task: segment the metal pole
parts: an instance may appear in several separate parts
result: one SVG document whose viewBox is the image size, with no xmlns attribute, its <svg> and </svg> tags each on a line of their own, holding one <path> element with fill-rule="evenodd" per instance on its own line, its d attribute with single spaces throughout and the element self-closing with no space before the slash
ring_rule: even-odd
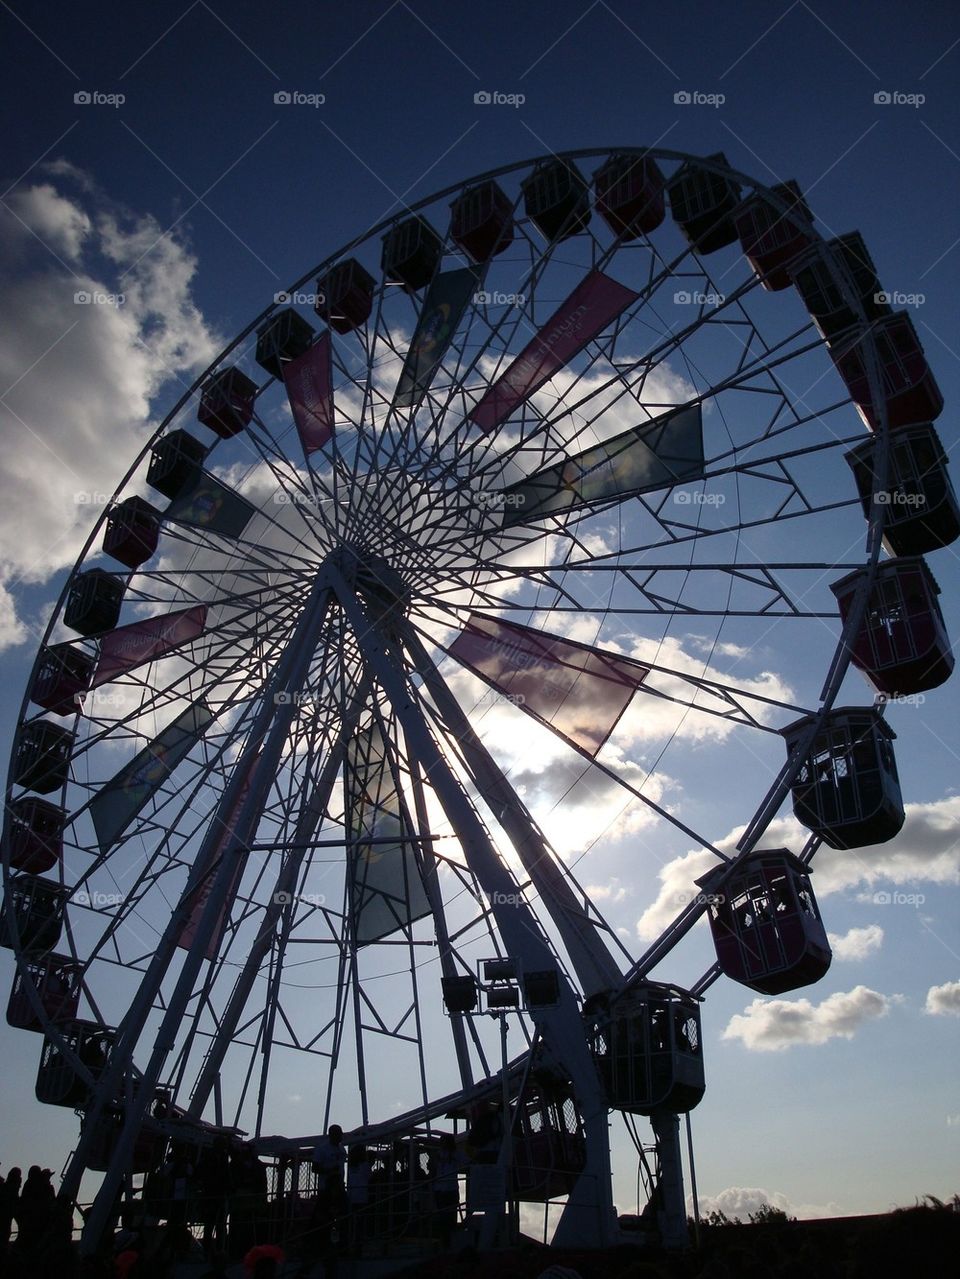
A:
<svg viewBox="0 0 960 1279">
<path fill-rule="evenodd" d="M 700 1220 L 697 1183 L 695 1169 L 690 1112 L 688 1111 L 685 1116 L 685 1120 L 690 1176 L 691 1191 L 693 1203 L 693 1210 L 695 1245 L 699 1249 L 701 1241 L 700 1228 Z"/>
</svg>

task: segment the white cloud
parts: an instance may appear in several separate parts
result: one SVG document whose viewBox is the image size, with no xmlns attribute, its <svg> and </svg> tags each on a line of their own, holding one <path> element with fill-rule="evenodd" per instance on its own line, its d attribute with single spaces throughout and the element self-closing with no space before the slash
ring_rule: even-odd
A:
<svg viewBox="0 0 960 1279">
<path fill-rule="evenodd" d="M 31 233 L 55 252 L 72 260 L 77 259 L 92 229 L 91 219 L 83 209 L 61 194 L 49 183 L 42 183 L 13 193 L 9 198 L 8 203 L 21 224 L 19 230 L 26 235 Z"/>
<path fill-rule="evenodd" d="M 95 512 L 107 500 L 152 429 L 151 401 L 169 380 L 187 381 L 214 358 L 219 343 L 190 297 L 197 261 L 182 243 L 166 235 L 152 217 L 121 213 L 81 182 L 79 195 L 59 189 L 74 175 L 59 170 L 56 184 L 46 181 L 16 193 L 14 211 L 0 213 L 0 233 L 5 244 L 0 276 L 11 318 L 0 358 L 0 384 L 6 390 L 1 425 L 7 449 L 0 485 L 0 585 L 43 582 L 75 562 Z M 6 597 L 1 597 L 0 648 L 25 639 L 24 629 Z M 125 297 L 122 304 L 74 304 L 77 292 Z"/>
<path fill-rule="evenodd" d="M 832 1202 L 827 1204 L 795 1204 L 783 1193 L 776 1191 L 771 1192 L 761 1188 L 735 1186 L 726 1188 L 715 1195 L 698 1197 L 701 1218 L 715 1211 L 721 1211 L 731 1220 L 738 1217 L 746 1223 L 750 1215 L 765 1207 L 772 1207 L 786 1212 L 789 1216 L 801 1219 L 813 1219 L 840 1215 L 841 1205 Z M 687 1196 L 688 1211 L 692 1211 L 692 1196 Z"/>
<path fill-rule="evenodd" d="M 954 981 L 931 987 L 927 993 L 925 1005 L 925 1013 L 932 1015 L 949 1015 L 960 1016 L 960 981 Z"/>
<path fill-rule="evenodd" d="M 881 948 L 885 931 L 878 925 L 873 924 L 865 927 L 853 927 L 844 935 L 828 933 L 828 938 L 835 959 L 841 961 L 856 961 L 864 959 Z"/>
<path fill-rule="evenodd" d="M 820 1045 L 834 1038 L 852 1039 L 862 1024 L 886 1015 L 901 996 L 886 996 L 861 985 L 848 992 L 837 992 L 816 1005 L 804 998 L 793 1001 L 755 999 L 742 1013 L 733 1016 L 722 1034 L 724 1040 L 740 1041 L 749 1051 L 778 1052 L 799 1044 Z"/>
<path fill-rule="evenodd" d="M 606 884 L 597 884 L 585 885 L 585 891 L 592 901 L 604 901 L 614 904 L 622 902 L 631 890 L 621 883 L 619 879 L 613 878 Z"/>
</svg>

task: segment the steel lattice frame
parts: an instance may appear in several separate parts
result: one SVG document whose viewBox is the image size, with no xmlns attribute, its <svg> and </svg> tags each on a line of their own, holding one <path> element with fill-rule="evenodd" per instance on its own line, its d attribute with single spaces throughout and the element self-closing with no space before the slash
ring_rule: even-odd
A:
<svg viewBox="0 0 960 1279">
<path fill-rule="evenodd" d="M 517 180 L 536 162 L 524 160 L 450 187 L 371 228 L 289 286 L 292 297 L 337 262 L 364 252 L 403 217 L 422 212 L 438 224 L 447 203 L 465 187 L 493 177 L 517 200 L 516 240 L 482 277 L 483 294 L 512 302 L 473 301 L 419 411 L 390 411 L 393 388 L 416 321 L 417 299 L 380 281 L 369 323 L 333 344 L 337 428 L 332 444 L 305 464 L 279 382 L 261 384 L 253 422 L 239 438 L 218 444 L 208 463 L 259 507 L 253 524 L 238 541 L 167 522 L 158 556 L 127 576 L 124 621 L 201 603 L 208 607 L 206 633 L 189 648 L 132 671 L 82 707 L 63 804 L 70 817 L 60 874 L 68 896 L 66 946 L 84 971 L 85 1016 L 120 1030 L 112 1073 L 95 1094 L 94 1111 L 121 1086 L 130 1098 L 127 1151 L 149 1097 L 136 1081 L 163 1084 L 191 1116 L 252 1131 L 265 1151 L 304 1142 L 309 1136 L 270 1140 L 270 1097 L 299 1077 L 290 1061 L 307 1053 L 327 1067 L 311 1135 L 348 1110 L 373 1133 L 402 1132 L 491 1087 L 497 1050 L 472 1019 L 441 1019 L 437 974 L 472 971 L 476 956 L 512 950 L 478 859 L 495 858 L 539 940 L 560 964 L 570 993 L 559 1044 L 577 1023 L 575 997 L 639 982 L 677 945 L 705 908 L 693 901 L 639 960 L 629 954 L 560 856 L 536 857 L 551 845 L 518 797 L 496 805 L 484 783 L 499 787 L 481 740 L 486 703 L 445 652 L 469 610 L 517 620 L 619 652 L 642 636 L 648 696 L 756 735 L 758 758 L 779 748 L 763 736 L 804 708 L 718 677 L 710 666 L 723 628 L 751 626 L 757 641 L 791 623 L 823 635 L 825 686 L 808 698 L 825 715 L 839 692 L 878 556 L 885 507 L 875 502 L 867 529 L 839 455 L 865 436 L 807 317 L 793 297 L 767 297 L 734 250 L 720 252 L 723 278 L 667 224 L 649 237 L 619 241 L 596 219 L 575 238 L 547 246 L 523 216 Z M 707 457 L 700 499 L 678 504 L 674 488 L 552 516 L 533 528 L 503 526 L 480 496 L 588 445 L 679 404 L 702 404 Z M 348 739 L 371 722 L 380 728 L 416 845 L 431 914 L 370 948 L 353 946 L 343 865 L 344 799 L 340 776 Z M 631 284 L 641 298 L 497 431 L 483 437 L 466 419 L 476 399 L 589 269 L 600 267 Z M 187 703 L 203 696 L 216 714 L 212 727 L 113 848 L 98 850 L 87 806 L 116 771 Z M 214 958 L 175 946 L 200 848 L 239 794 L 242 771 L 258 750 L 273 760 L 245 807 L 245 871 Z M 251 335 L 281 304 L 275 303 L 249 324 L 184 394 L 140 453 L 114 497 L 140 492 L 151 446 L 174 426 L 191 428 L 199 391 L 214 370 L 233 362 L 264 380 L 252 362 Z M 601 777 L 702 847 L 723 855 L 613 756 L 584 757 L 579 779 Z M 741 853 L 755 847 L 785 798 L 803 749 L 795 750 L 765 795 L 752 796 Z M 377 618 L 356 579 L 363 573 L 403 580 L 402 619 Z M 702 673 L 658 659 L 662 648 L 715 618 Z M 371 1064 L 386 1038 L 417 1084 L 397 1118 L 391 1087 Z M 869 571 L 841 634 L 827 583 L 861 565 Z M 731 177 L 793 217 L 777 194 L 715 161 L 696 159 L 702 169 Z M 887 484 L 886 420 L 879 422 L 875 489 Z M 76 640 L 61 624 L 68 582 L 43 641 Z M 617 148 L 673 166 L 693 159 L 678 152 Z M 874 404 L 883 404 L 876 352 L 865 343 Z M 444 796 L 426 758 L 433 750 L 449 771 Z M 102 519 L 85 545 L 77 570 L 94 562 Z M 852 282 L 830 264 L 844 298 L 860 312 Z M 75 1194 L 85 1161 L 82 1143 L 65 1184 Z M 607 149 L 564 153 L 574 163 L 605 158 Z M 225 859 L 211 898 L 229 893 Z M 450 1050 L 438 1055 L 431 1042 L 440 1025 Z M 27 692 L 20 721 L 38 717 Z M 121 1175 L 123 1142 L 106 1186 Z M 530 840 L 535 871 L 516 845 Z M 700 994 L 717 975 L 712 968 L 693 989 Z M 44 1031 L 70 1055 L 54 1025 Z M 677 302 L 684 292 L 714 301 Z M 536 1029 L 520 1020 L 528 1045 Z"/>
</svg>

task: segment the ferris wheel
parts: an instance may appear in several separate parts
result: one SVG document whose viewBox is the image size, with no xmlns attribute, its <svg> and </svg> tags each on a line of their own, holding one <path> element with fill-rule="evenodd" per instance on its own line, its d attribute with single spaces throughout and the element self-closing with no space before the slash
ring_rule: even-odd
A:
<svg viewBox="0 0 960 1279">
<path fill-rule="evenodd" d="M 81 1112 L 82 1134 L 63 1186 L 74 1197 L 85 1168 L 106 1173 L 87 1230 L 102 1230 L 121 1184 L 172 1142 L 241 1132 L 288 1167 L 332 1119 L 373 1146 L 426 1133 L 501 1096 L 511 1112 L 500 1197 L 567 1201 L 558 1238 L 596 1244 L 613 1239 L 608 1111 L 649 1117 L 654 1132 L 662 1237 L 682 1239 L 685 1215 L 677 1121 L 705 1092 L 699 1001 L 721 973 L 769 995 L 817 981 L 831 956 L 808 872 L 817 846 L 863 847 L 896 837 L 904 816 L 885 702 L 942 684 L 953 665 L 926 555 L 958 537 L 960 516 L 934 425 L 943 403 L 908 315 L 890 309 L 860 234 L 821 235 L 796 183 L 766 188 L 713 157 L 627 148 L 572 152 L 506 166 L 419 202 L 320 261 L 246 328 L 182 398 L 134 462 L 71 572 L 35 661 L 14 745 L 6 798 L 2 940 L 17 956 L 7 1021 L 42 1035 L 37 1098 Z M 580 882 L 599 882 L 613 851 L 636 839 L 635 883 L 652 890 L 663 855 L 702 849 L 708 868 L 663 934 L 638 955 Z M 662 967 L 706 913 L 717 960 L 685 986 Z M 765 847 L 765 831 L 789 799 L 805 833 L 794 849 Z M 733 853 L 718 848 L 710 768 L 743 835 Z M 835 704 L 851 662 L 877 691 L 851 675 L 848 706 Z M 304 1126 L 289 1133 L 290 1094 L 299 1094 Z"/>
</svg>

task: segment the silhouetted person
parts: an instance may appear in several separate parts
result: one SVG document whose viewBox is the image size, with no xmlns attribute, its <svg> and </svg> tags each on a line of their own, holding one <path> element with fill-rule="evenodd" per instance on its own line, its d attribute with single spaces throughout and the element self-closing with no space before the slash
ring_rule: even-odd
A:
<svg viewBox="0 0 960 1279">
<path fill-rule="evenodd" d="M 30 1169 L 21 1191 L 15 1216 L 18 1227 L 18 1246 L 25 1250 L 33 1250 L 43 1238 L 51 1223 L 56 1203 L 56 1197 L 50 1180 L 52 1173 L 34 1164 Z"/>
<path fill-rule="evenodd" d="M 203 1244 L 209 1255 L 211 1249 L 222 1250 L 226 1248 L 227 1203 L 231 1187 L 229 1147 L 226 1137 L 218 1136 L 212 1146 L 203 1151 L 198 1163 L 197 1173 L 203 1229 Z"/>
<path fill-rule="evenodd" d="M 347 1151 L 343 1144 L 343 1130 L 339 1125 L 331 1124 L 326 1135 L 317 1145 L 312 1154 L 312 1167 L 318 1178 L 313 1237 L 315 1246 L 325 1258 L 325 1265 L 330 1268 L 329 1256 L 335 1244 L 340 1242 L 334 1235 L 339 1232 L 338 1221 L 345 1213 L 347 1205 L 344 1183 L 344 1171 L 347 1159 Z"/>
<path fill-rule="evenodd" d="M 269 1225 L 267 1198 L 267 1174 L 265 1168 L 258 1158 L 252 1146 L 245 1146 L 233 1152 L 230 1163 L 230 1221 L 229 1240 L 231 1257 L 238 1258 L 246 1254 L 250 1248 L 261 1242 L 265 1243 Z"/>
<path fill-rule="evenodd" d="M 22 1178 L 20 1167 L 12 1167 L 9 1172 L 0 1192 L 0 1256 L 8 1246 L 13 1221 L 17 1214 Z"/>
<path fill-rule="evenodd" d="M 350 1146 L 347 1165 L 347 1199 L 350 1243 L 356 1248 L 367 1235 L 369 1212 L 371 1166 L 367 1148 L 362 1143 Z"/>
<path fill-rule="evenodd" d="M 434 1229 L 444 1247 L 449 1247 L 452 1234 L 457 1225 L 459 1204 L 459 1178 L 460 1161 L 453 1134 L 442 1134 L 437 1152 L 430 1153 L 428 1169 L 433 1185 L 434 1217 Z"/>
</svg>

